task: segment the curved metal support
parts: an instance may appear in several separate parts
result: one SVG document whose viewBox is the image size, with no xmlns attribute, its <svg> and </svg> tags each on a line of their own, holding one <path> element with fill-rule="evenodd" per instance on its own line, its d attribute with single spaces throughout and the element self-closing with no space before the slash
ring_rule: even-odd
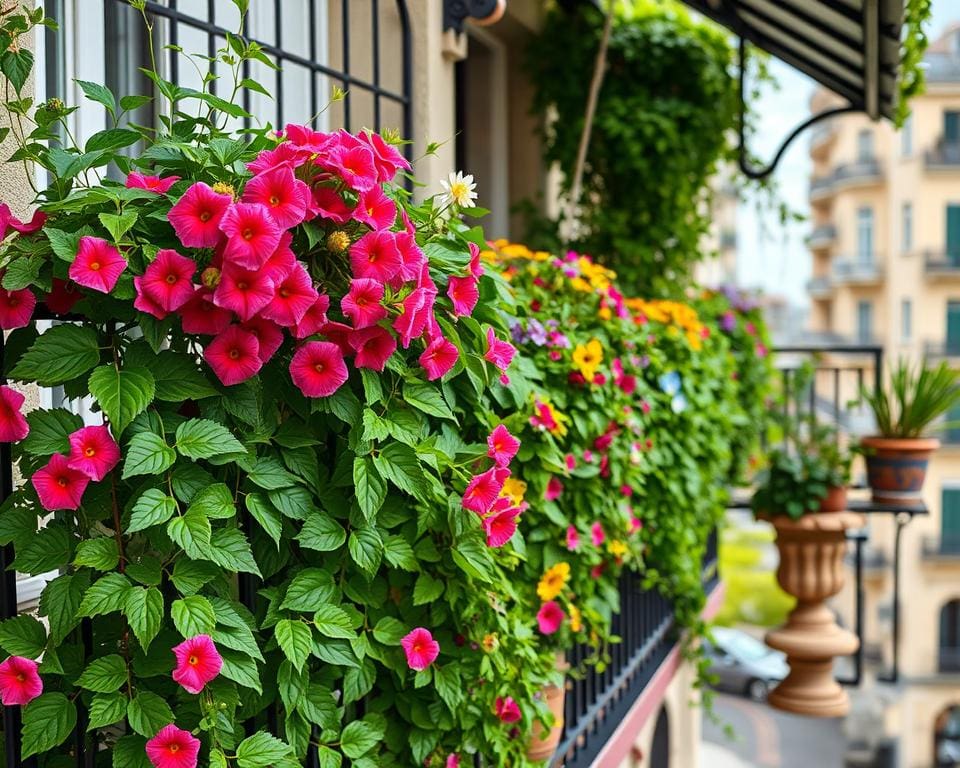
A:
<svg viewBox="0 0 960 768">
<path fill-rule="evenodd" d="M 758 168 L 750 164 L 747 151 L 745 134 L 746 126 L 745 83 L 746 71 L 746 41 L 741 35 L 739 45 L 739 106 L 738 139 L 739 166 L 744 175 L 753 180 L 762 180 L 769 176 L 776 168 L 782 157 L 792 142 L 807 128 L 825 119 L 841 114 L 862 111 L 861 109 L 853 105 L 847 105 L 826 110 L 812 116 L 795 128 L 782 143 L 770 163 L 766 166 Z"/>
<path fill-rule="evenodd" d="M 463 25 L 467 18 L 471 18 L 482 24 L 489 24 L 498 21 L 503 15 L 506 5 L 506 0 L 444 0 L 444 17 L 443 21 L 444 31 L 452 29 L 459 33 L 463 31 Z"/>
</svg>

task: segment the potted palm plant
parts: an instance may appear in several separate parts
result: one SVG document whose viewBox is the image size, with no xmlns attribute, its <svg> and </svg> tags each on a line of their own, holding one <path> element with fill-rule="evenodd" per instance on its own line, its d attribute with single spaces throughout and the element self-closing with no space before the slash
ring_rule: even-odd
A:
<svg viewBox="0 0 960 768">
<path fill-rule="evenodd" d="M 930 455 L 940 446 L 939 440 L 928 436 L 931 425 L 960 401 L 959 375 L 944 362 L 934 368 L 928 367 L 925 360 L 915 367 L 901 358 L 890 373 L 888 386 L 872 392 L 863 391 L 862 396 L 875 416 L 878 435 L 862 438 L 861 444 L 866 460 L 868 480 L 875 501 L 881 503 L 914 503 L 919 501 Z"/>
</svg>

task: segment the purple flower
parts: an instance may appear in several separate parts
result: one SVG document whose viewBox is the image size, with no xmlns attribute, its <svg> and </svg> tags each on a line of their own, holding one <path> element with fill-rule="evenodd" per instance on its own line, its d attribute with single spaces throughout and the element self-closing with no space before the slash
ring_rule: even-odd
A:
<svg viewBox="0 0 960 768">
<path fill-rule="evenodd" d="M 736 315 L 731 311 L 727 311 L 722 316 L 720 324 L 723 331 L 730 333 L 734 331 L 736 327 Z"/>
<path fill-rule="evenodd" d="M 527 340 L 526 334 L 522 325 L 520 322 L 516 322 L 511 325 L 510 331 L 513 343 L 518 346 L 523 344 Z"/>
<path fill-rule="evenodd" d="M 527 326 L 527 333 L 529 340 L 538 346 L 543 346 L 547 344 L 547 333 L 542 323 L 535 319 L 529 319 Z"/>
</svg>

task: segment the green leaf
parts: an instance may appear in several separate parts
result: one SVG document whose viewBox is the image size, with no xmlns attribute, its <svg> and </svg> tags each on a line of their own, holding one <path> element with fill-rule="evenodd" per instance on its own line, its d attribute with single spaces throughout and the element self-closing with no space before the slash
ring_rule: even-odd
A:
<svg viewBox="0 0 960 768">
<path fill-rule="evenodd" d="M 78 616 L 85 617 L 91 617 L 121 610 L 126 603 L 127 597 L 132 588 L 126 577 L 118 573 L 108 573 L 95 582 L 84 594 L 78 610 Z"/>
<path fill-rule="evenodd" d="M 43 263 L 39 258 L 17 257 L 6 267 L 1 281 L 2 287 L 9 291 L 13 291 L 25 289 L 37 283 Z"/>
<path fill-rule="evenodd" d="M 11 372 L 11 378 L 27 381 L 35 381 L 42 386 L 55 386 L 79 377 L 96 366 L 100 358 L 100 353 L 96 332 L 88 327 L 69 324 L 55 326 L 44 332 L 24 354 Z"/>
<path fill-rule="evenodd" d="M 284 601 L 281 605 L 281 609 L 310 612 L 315 611 L 323 605 L 330 602 L 336 598 L 337 591 L 333 577 L 328 571 L 317 568 L 307 568 L 296 575 L 287 589 Z"/>
<path fill-rule="evenodd" d="M 62 574 L 47 584 L 40 597 L 39 606 L 39 615 L 47 617 L 50 629 L 50 638 L 55 646 L 60 645 L 66 637 L 79 623 L 78 613 L 85 590 L 89 582 L 86 574 Z"/>
<path fill-rule="evenodd" d="M 167 533 L 171 540 L 183 549 L 187 556 L 193 559 L 207 559 L 211 543 L 212 531 L 210 520 L 204 515 L 195 511 L 188 511 L 185 515 L 173 518 L 167 525 Z"/>
<path fill-rule="evenodd" d="M 342 764 L 342 755 L 331 748 L 326 746 L 320 746 L 318 750 L 319 768 L 341 768 Z"/>
<path fill-rule="evenodd" d="M 124 736 L 117 740 L 112 750 L 113 756 L 112 768 L 154 768 L 147 757 L 145 749 L 146 739 L 141 736 L 131 734 Z"/>
<path fill-rule="evenodd" d="M 96 728 L 111 725 L 123 719 L 127 712 L 128 700 L 125 695 L 118 693 L 109 693 L 105 694 L 97 694 L 93 696 L 89 710 L 89 720 L 87 730 L 90 731 Z"/>
<path fill-rule="evenodd" d="M 125 602 L 124 611 L 131 628 L 145 651 L 146 652 L 159 631 L 164 614 L 164 599 L 158 588 L 130 587 Z"/>
<path fill-rule="evenodd" d="M 383 552 L 383 544 L 377 529 L 373 527 L 357 528 L 349 534 L 348 547 L 351 557 L 358 566 L 370 575 L 374 574 L 379 567 Z"/>
<path fill-rule="evenodd" d="M 219 565 L 233 572 L 241 572 L 250 573 L 263 577 L 253 555 L 249 543 L 243 533 L 238 528 L 225 528 L 216 530 L 212 535 L 208 558 Z"/>
<path fill-rule="evenodd" d="M 246 507 L 249 512 L 276 544 L 279 549 L 282 532 L 282 520 L 279 513 L 273 508 L 262 494 L 255 492 L 247 495 L 246 500 Z"/>
<path fill-rule="evenodd" d="M 163 350 L 147 364 L 153 374 L 156 385 L 156 397 L 160 400 L 177 403 L 181 403 L 187 400 L 197 400 L 217 395 L 217 391 L 198 368 L 195 362 L 185 355 L 168 350 Z"/>
<path fill-rule="evenodd" d="M 343 527 L 335 520 L 325 513 L 319 511 L 310 514 L 296 538 L 300 543 L 302 547 L 313 550 L 323 552 L 336 550 L 346 541 L 347 535 Z"/>
<path fill-rule="evenodd" d="M 125 661 L 120 655 L 112 654 L 107 656 L 96 659 L 89 664 L 77 680 L 77 685 L 88 690 L 101 693 L 112 693 L 118 690 L 127 682 L 128 672 Z"/>
<path fill-rule="evenodd" d="M 131 111 L 136 109 L 149 103 L 153 100 L 152 97 L 143 95 L 127 95 L 120 98 L 119 103 L 121 109 L 125 111 Z"/>
<path fill-rule="evenodd" d="M 101 153 L 107 154 L 124 147 L 130 146 L 140 140 L 141 136 L 135 131 L 119 128 L 111 128 L 94 134 L 87 141 L 84 147 L 84 154 L 76 167 L 77 171 L 84 170 L 85 166 L 90 167 L 87 163 L 107 164 L 99 159 Z M 72 172 L 75 166 L 70 166 Z"/>
<path fill-rule="evenodd" d="M 421 466 L 416 454 L 412 448 L 400 443 L 391 443 L 384 447 L 375 460 L 376 466 L 382 476 L 391 481 L 398 488 L 418 498 L 422 497 L 426 489 L 426 485 Z"/>
<path fill-rule="evenodd" d="M 387 489 L 386 483 L 380 475 L 370 457 L 355 457 L 353 468 L 353 477 L 357 500 L 362 514 L 368 522 L 372 522 L 386 497 Z"/>
<path fill-rule="evenodd" d="M 379 441 L 385 439 L 389 434 L 389 430 L 385 420 L 378 415 L 370 408 L 365 408 L 362 417 L 363 431 L 362 435 L 364 440 L 371 441 Z"/>
<path fill-rule="evenodd" d="M 420 570 L 418 561 L 410 544 L 401 535 L 390 535 L 384 542 L 384 556 L 389 563 L 394 567 L 413 572 Z"/>
<path fill-rule="evenodd" d="M 290 487 L 295 484 L 296 478 L 285 470 L 277 459 L 269 456 L 259 458 L 248 476 L 251 481 L 262 489 L 271 490 Z"/>
<path fill-rule="evenodd" d="M 230 519 L 236 515 L 236 509 L 231 491 L 224 483 L 214 483 L 199 491 L 191 501 L 188 512 L 200 514 L 212 519 Z"/>
<path fill-rule="evenodd" d="M 269 768 L 279 761 L 289 757 L 293 757 L 293 751 L 291 747 L 279 739 L 263 731 L 260 731 L 248 737 L 241 742 L 236 751 L 238 768 Z"/>
<path fill-rule="evenodd" d="M 116 101 L 114 96 L 110 89 L 98 83 L 77 79 L 74 81 L 83 91 L 86 97 L 91 100 L 102 105 L 109 111 L 113 117 L 116 113 Z"/>
<path fill-rule="evenodd" d="M 373 726 L 363 721 L 353 721 L 346 726 L 341 734 L 340 743 L 341 748 L 345 755 L 352 759 L 357 759 L 370 752 L 383 736 Z"/>
<path fill-rule="evenodd" d="M 20 615 L 0 622 L 0 645 L 8 654 L 35 659 L 42 653 L 45 647 L 47 638 L 46 630 L 41 622 L 29 615 Z"/>
<path fill-rule="evenodd" d="M 128 210 L 120 214 L 100 213 L 98 217 L 101 223 L 108 231 L 111 235 L 114 243 L 121 243 L 124 234 L 137 222 L 138 214 L 132 210 Z M 92 137 L 92 140 L 97 137 Z"/>
<path fill-rule="evenodd" d="M 148 369 L 135 367 L 118 370 L 112 365 L 98 367 L 90 376 L 88 384 L 90 392 L 94 396 L 109 419 L 114 434 L 118 439 L 137 415 L 144 411 L 154 398 L 155 386 L 153 377 Z"/>
<path fill-rule="evenodd" d="M 12 567 L 21 572 L 35 575 L 59 568 L 63 563 L 72 561 L 74 540 L 63 524 L 55 521 L 49 524 L 31 537 L 25 546 L 18 551 Z"/>
<path fill-rule="evenodd" d="M 186 638 L 194 637 L 201 634 L 210 634 L 214 630 L 216 623 L 216 616 L 213 607 L 205 597 L 198 595 L 192 595 L 174 601 L 171 606 L 171 616 L 178 631 Z"/>
<path fill-rule="evenodd" d="M 413 598 L 413 605 L 418 606 L 430 603 L 437 599 L 443 594 L 444 588 L 444 584 L 442 581 L 435 579 L 427 573 L 423 572 L 418 577 L 414 587 Z"/>
<path fill-rule="evenodd" d="M 220 573 L 219 569 L 213 564 L 205 561 L 193 560 L 181 558 L 177 560 L 172 574 L 171 580 L 178 591 L 184 595 L 195 594 L 206 584 L 215 579 Z"/>
<path fill-rule="evenodd" d="M 152 526 L 167 522 L 177 511 L 177 504 L 174 498 L 155 488 L 147 490 L 142 494 L 134 505 L 131 513 L 130 522 L 127 528 L 127 534 L 143 530 Z"/>
<path fill-rule="evenodd" d="M 267 492 L 271 503 L 277 510 L 285 516 L 297 520 L 305 520 L 316 508 L 313 502 L 313 496 L 307 489 L 300 486 L 294 486 L 275 490 Z"/>
<path fill-rule="evenodd" d="M 312 634 L 308 625 L 298 620 L 283 619 L 277 623 L 274 631 L 277 642 L 286 657 L 297 671 L 301 671 L 311 651 L 312 645 Z"/>
<path fill-rule="evenodd" d="M 456 421 L 455 417 L 443 397 L 437 386 L 417 381 L 406 381 L 403 390 L 403 398 L 408 404 L 429 415 Z"/>
<path fill-rule="evenodd" d="M 77 712 L 74 703 L 61 693 L 52 692 L 43 694 L 28 704 L 23 711 L 22 748 L 21 755 L 24 760 L 30 756 L 43 753 L 53 749 L 63 743 L 74 730 L 77 720 Z"/>
<path fill-rule="evenodd" d="M 127 711 L 127 716 L 131 727 L 134 731 L 147 738 L 151 738 L 160 730 L 167 725 L 175 721 L 174 715 L 166 700 L 154 693 L 147 691 L 141 691 L 130 701 Z"/>
<path fill-rule="evenodd" d="M 373 634 L 376 640 L 385 645 L 395 646 L 400 644 L 400 641 L 408 632 L 407 628 L 397 619 L 393 617 L 383 617 L 378 621 L 373 630 Z"/>
<path fill-rule="evenodd" d="M 76 553 L 74 559 L 74 565 L 91 567 L 101 571 L 111 571 L 116 568 L 119 562 L 119 551 L 116 539 L 105 537 L 81 541 L 77 546 Z"/>
<path fill-rule="evenodd" d="M 251 657 L 244 653 L 221 647 L 220 652 L 223 662 L 221 673 L 226 678 L 235 682 L 240 685 L 262 694 L 262 688 L 256 663 Z"/>
<path fill-rule="evenodd" d="M 439 694 L 452 712 L 456 712 L 463 699 L 463 687 L 460 676 L 459 667 L 454 663 L 434 666 L 434 684 Z"/>
<path fill-rule="evenodd" d="M 150 432 L 141 432 L 134 435 L 130 440 L 127 450 L 127 455 L 123 466 L 122 479 L 140 475 L 156 475 L 161 474 L 171 467 L 176 461 L 176 453 L 160 436 Z"/>
<path fill-rule="evenodd" d="M 27 437 L 20 443 L 20 447 L 28 453 L 38 456 L 48 456 L 54 453 L 68 454 L 70 450 L 68 436 L 83 426 L 83 419 L 77 414 L 59 408 L 51 410 L 36 410 L 29 413 L 26 418 L 30 427 L 30 431 Z"/>
<path fill-rule="evenodd" d="M 313 621 L 319 632 L 327 637 L 352 640 L 358 637 L 349 615 L 341 607 L 330 604 L 320 604 L 317 609 Z"/>
<path fill-rule="evenodd" d="M 485 581 L 489 581 L 493 563 L 487 547 L 483 546 L 476 540 L 468 539 L 458 543 L 452 551 L 452 557 L 459 568 L 472 577 Z"/>
<path fill-rule="evenodd" d="M 176 448 L 182 455 L 195 459 L 204 459 L 219 455 L 245 452 L 244 447 L 226 427 L 213 421 L 205 419 L 192 419 L 181 424 L 176 430 Z"/>
<path fill-rule="evenodd" d="M 10 46 L 0 57 L 0 70 L 9 81 L 19 95 L 25 84 L 33 67 L 34 61 L 33 53 L 28 48 Z"/>
<path fill-rule="evenodd" d="M 139 583 L 148 586 L 160 586 L 163 579 L 163 574 L 161 561 L 157 557 L 146 554 L 141 557 L 140 562 L 127 562 L 124 573 L 130 578 Z"/>
</svg>

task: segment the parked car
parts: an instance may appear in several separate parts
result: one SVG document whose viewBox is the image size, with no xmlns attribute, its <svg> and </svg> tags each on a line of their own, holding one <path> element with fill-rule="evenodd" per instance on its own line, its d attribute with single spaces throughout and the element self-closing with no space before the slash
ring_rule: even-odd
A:
<svg viewBox="0 0 960 768">
<path fill-rule="evenodd" d="M 784 654 L 770 648 L 751 636 L 739 630 L 721 627 L 712 629 L 713 642 L 704 641 L 705 651 L 710 664 L 710 672 L 715 678 L 714 686 L 718 689 L 743 694 L 755 701 L 761 702 L 766 700 L 768 692 L 788 674 L 789 670 Z"/>
</svg>

